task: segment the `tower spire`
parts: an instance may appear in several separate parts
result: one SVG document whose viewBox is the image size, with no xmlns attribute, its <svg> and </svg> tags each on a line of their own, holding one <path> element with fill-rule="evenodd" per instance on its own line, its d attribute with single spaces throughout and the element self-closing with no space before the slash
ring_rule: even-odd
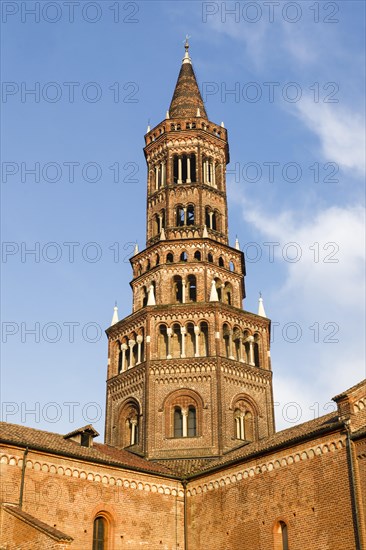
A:
<svg viewBox="0 0 366 550">
<path fill-rule="evenodd" d="M 196 117 L 198 108 L 201 116 L 207 120 L 207 115 L 202 97 L 198 85 L 189 52 L 189 37 L 187 34 L 185 41 L 185 53 L 169 110 L 170 118 L 175 118 Z"/>
</svg>

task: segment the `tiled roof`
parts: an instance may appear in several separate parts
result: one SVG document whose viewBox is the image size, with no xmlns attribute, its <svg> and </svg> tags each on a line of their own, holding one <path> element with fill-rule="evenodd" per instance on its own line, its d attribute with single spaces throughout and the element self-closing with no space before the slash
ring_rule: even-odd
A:
<svg viewBox="0 0 366 550">
<path fill-rule="evenodd" d="M 63 435 L 48 432 L 13 424 L 0 423 L 0 441 L 11 443 L 32 449 L 73 457 L 83 460 L 101 462 L 113 466 L 169 477 L 179 478 L 194 477 L 214 469 L 220 469 L 224 466 L 253 458 L 259 454 L 263 454 L 273 451 L 278 447 L 294 445 L 308 438 L 315 437 L 323 432 L 342 428 L 342 424 L 338 420 L 337 413 L 333 412 L 326 415 L 293 427 L 276 433 L 269 437 L 256 442 L 244 444 L 226 453 L 220 458 L 212 457 L 185 459 L 174 459 L 150 461 L 124 450 L 96 442 L 92 447 L 83 447 L 73 441 L 64 439 Z"/>
<path fill-rule="evenodd" d="M 44 533 L 54 539 L 60 542 L 72 542 L 73 540 L 72 536 L 67 535 L 55 528 L 50 526 L 27 513 L 18 507 L 9 505 L 3 505 L 3 509 L 19 519 L 30 525 L 36 529 Z"/>
<path fill-rule="evenodd" d="M 190 63 L 184 63 L 181 68 L 169 110 L 170 118 L 188 118 L 197 116 L 197 108 L 199 108 L 201 117 L 207 119 L 207 116 L 205 108 L 197 82 L 193 67 Z"/>
<path fill-rule="evenodd" d="M 243 460 L 249 460 L 259 454 L 264 454 L 272 451 L 281 446 L 294 445 L 308 437 L 320 435 L 324 431 L 330 431 L 333 429 L 342 428 L 342 424 L 338 420 L 337 414 L 333 412 L 326 415 L 282 431 L 276 433 L 269 437 L 259 441 L 250 443 L 227 453 L 216 461 L 206 465 L 198 472 L 191 473 L 193 477 L 212 469 L 218 469 L 231 463 L 237 462 Z"/>
<path fill-rule="evenodd" d="M 91 424 L 85 426 L 72 431 L 67 434 L 63 436 L 65 440 L 66 439 L 78 434 L 87 433 L 88 433 L 94 437 L 96 437 L 100 435 L 93 427 Z"/>
<path fill-rule="evenodd" d="M 28 446 L 30 450 L 37 450 L 47 452 L 54 454 L 63 455 L 83 460 L 100 462 L 114 466 L 143 471 L 149 473 L 168 476 L 172 476 L 172 472 L 167 468 L 162 465 L 151 462 L 135 455 L 125 450 L 121 450 L 107 445 L 95 442 L 92 447 L 84 447 L 74 441 L 68 439 L 64 439 L 63 435 L 9 423 L 0 422 L 0 443 L 5 442 L 25 447 Z"/>
<path fill-rule="evenodd" d="M 215 463 L 216 463 L 217 459 L 216 457 L 212 458 L 205 458 L 199 459 L 195 458 L 187 459 L 177 459 L 157 460 L 157 462 L 165 466 L 171 470 L 175 474 L 181 478 L 185 478 L 187 476 L 200 471 L 206 468 Z"/>
<path fill-rule="evenodd" d="M 362 387 L 364 386 L 366 391 L 366 379 L 364 379 L 358 383 L 350 388 L 339 394 L 334 397 L 333 398 L 334 401 L 337 401 L 344 397 L 345 397 Z"/>
</svg>

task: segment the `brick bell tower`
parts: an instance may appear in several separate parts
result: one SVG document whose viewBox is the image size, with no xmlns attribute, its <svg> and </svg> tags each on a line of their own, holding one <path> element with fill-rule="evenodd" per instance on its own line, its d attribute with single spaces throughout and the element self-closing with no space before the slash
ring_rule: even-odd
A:
<svg viewBox="0 0 366 550">
<path fill-rule="evenodd" d="M 149 459 L 201 458 L 216 457 L 247 442 L 267 437 L 274 432 L 274 420 L 270 358 L 270 321 L 266 318 L 261 298 L 258 315 L 243 311 L 245 263 L 238 241 L 233 248 L 228 243 L 228 221 L 225 174 L 229 156 L 227 132 L 223 126 L 209 121 L 198 86 L 186 42 L 185 53 L 172 100 L 165 119 L 145 135 L 145 154 L 147 165 L 147 240 L 145 251 L 139 252 L 137 248 L 131 261 L 132 269 L 133 313 L 119 322 L 116 311 L 110 328 L 106 330 L 109 342 L 105 443 L 137 453 Z"/>
</svg>

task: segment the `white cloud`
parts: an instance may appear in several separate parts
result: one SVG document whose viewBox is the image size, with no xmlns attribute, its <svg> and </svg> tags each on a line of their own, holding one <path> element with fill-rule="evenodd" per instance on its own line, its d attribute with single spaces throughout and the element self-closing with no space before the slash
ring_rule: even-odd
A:
<svg viewBox="0 0 366 550">
<path fill-rule="evenodd" d="M 295 115 L 299 117 L 311 131 L 315 133 L 319 139 L 321 144 L 321 152 L 325 159 L 329 161 L 336 161 L 339 165 L 345 169 L 356 170 L 358 174 L 363 174 L 365 170 L 365 135 L 364 118 L 362 114 L 334 103 L 314 102 L 314 98 L 307 97 L 300 100 L 296 105 Z"/>
<path fill-rule="evenodd" d="M 331 302 L 331 308 L 341 306 L 362 308 L 364 291 L 365 241 L 364 229 L 365 211 L 361 206 L 339 207 L 330 207 L 315 214 L 304 221 L 298 219 L 295 212 L 286 211 L 274 217 L 252 204 L 248 205 L 246 199 L 240 198 L 244 205 L 244 219 L 254 225 L 257 231 L 265 235 L 272 242 L 279 242 L 280 246 L 275 249 L 279 258 L 285 256 L 287 270 L 286 279 L 282 288 L 279 292 L 281 296 L 299 293 L 304 298 L 313 300 L 315 296 L 323 304 Z M 290 261 L 298 255 L 302 257 L 297 262 Z M 297 245 L 289 246 L 288 242 L 293 242 Z"/>
<path fill-rule="evenodd" d="M 266 304 L 267 314 L 279 325 L 271 330 L 275 336 L 272 344 L 275 400 L 280 402 L 276 410 L 278 428 L 289 427 L 292 423 L 284 418 L 284 409 L 290 401 L 298 403 L 301 414 L 296 423 L 312 419 L 318 410 L 319 415 L 326 414 L 325 404 L 330 402 L 331 397 L 357 382 L 365 376 L 364 346 L 365 260 L 364 210 L 361 206 L 331 207 L 315 213 L 304 221 L 289 210 L 278 215 L 264 211 L 257 204 L 251 203 L 241 197 L 236 197 L 243 203 L 243 217 L 247 223 L 254 225 L 256 232 L 270 242 L 280 242 L 274 261 L 285 267 L 283 283 L 277 289 L 270 288 L 271 305 Z M 295 321 L 302 329 L 301 339 L 295 343 L 288 343 L 283 335 L 282 329 L 288 321 Z M 288 242 L 297 242 L 302 254 L 298 263 L 285 262 L 281 254 Z M 315 342 L 315 330 L 309 329 L 315 322 L 318 327 L 319 342 Z M 336 243 L 339 250 L 333 245 L 324 250 L 325 243 Z M 289 412 L 289 416 L 296 414 L 295 405 Z M 294 248 L 287 251 L 293 256 Z M 314 256 L 319 250 L 319 260 Z M 313 247 L 314 243 L 319 243 L 319 247 Z M 338 263 L 327 263 L 333 259 Z"/>
</svg>

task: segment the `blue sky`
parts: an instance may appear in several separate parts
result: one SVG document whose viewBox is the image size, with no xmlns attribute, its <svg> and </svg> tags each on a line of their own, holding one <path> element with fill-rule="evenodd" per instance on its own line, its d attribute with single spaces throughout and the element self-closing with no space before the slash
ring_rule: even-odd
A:
<svg viewBox="0 0 366 550">
<path fill-rule="evenodd" d="M 233 245 L 236 234 L 247 257 L 245 310 L 257 312 L 258 291 L 263 293 L 267 314 L 273 321 L 272 361 L 277 428 L 284 428 L 329 411 L 331 397 L 365 377 L 364 338 L 364 76 L 364 2 L 283 2 L 269 6 L 262 2 L 105 2 L 76 2 L 73 17 L 66 2 L 2 2 L 2 308 L 2 383 L 3 419 L 52 431 L 66 432 L 90 421 L 103 434 L 107 343 L 103 330 L 111 323 L 114 301 L 118 300 L 120 318 L 131 312 L 129 255 L 136 240 L 142 250 L 145 244 L 146 172 L 142 141 L 149 120 L 152 127 L 163 119 L 169 105 L 180 66 L 186 32 L 191 36 L 191 54 L 210 120 L 224 122 L 229 132 L 231 159 L 227 176 L 230 238 Z"/>
</svg>

